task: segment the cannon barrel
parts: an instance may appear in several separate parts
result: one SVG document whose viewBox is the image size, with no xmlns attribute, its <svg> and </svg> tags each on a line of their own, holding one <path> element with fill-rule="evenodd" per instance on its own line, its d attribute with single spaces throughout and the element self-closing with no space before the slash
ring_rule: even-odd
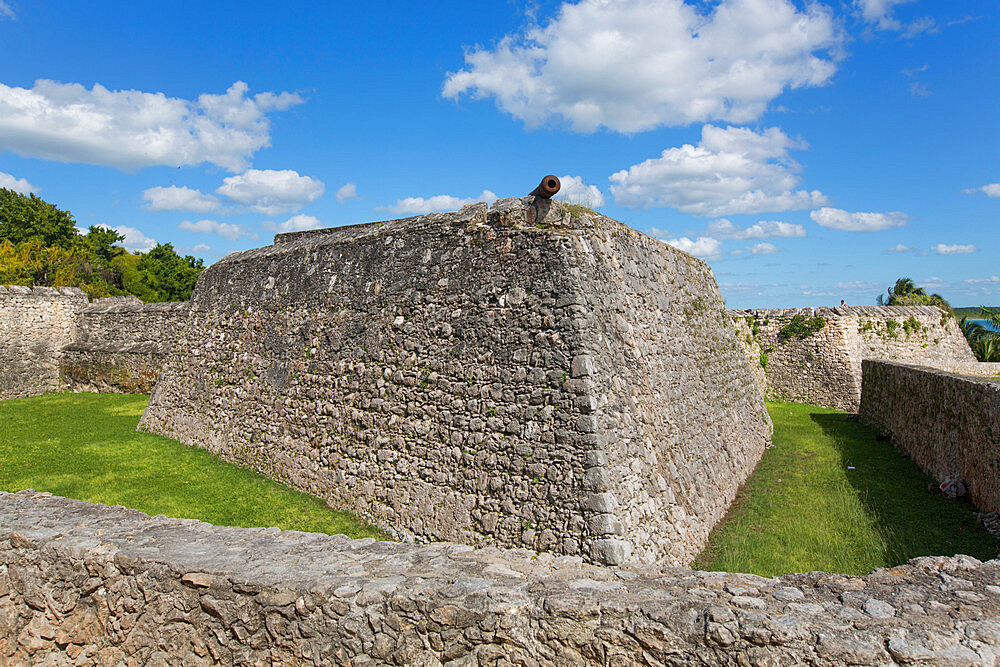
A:
<svg viewBox="0 0 1000 667">
<path fill-rule="evenodd" d="M 561 183 L 559 178 L 553 175 L 547 175 L 542 179 L 540 183 L 529 195 L 548 199 L 560 191 Z"/>
</svg>

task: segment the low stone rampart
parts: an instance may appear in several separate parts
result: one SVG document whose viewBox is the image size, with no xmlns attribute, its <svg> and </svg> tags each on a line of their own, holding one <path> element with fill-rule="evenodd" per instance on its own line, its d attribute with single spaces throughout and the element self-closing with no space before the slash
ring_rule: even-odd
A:
<svg viewBox="0 0 1000 667">
<path fill-rule="evenodd" d="M 59 372 L 61 350 L 74 339 L 77 331 L 78 314 L 89 304 L 84 292 L 76 288 L 27 287 L 19 286 L 0 287 L 0 400 L 30 396 L 62 388 Z"/>
<path fill-rule="evenodd" d="M 761 456 L 770 435 L 770 420 L 727 317 L 710 269 L 703 262 L 603 216 L 528 198 L 469 206 L 459 212 L 278 236 L 274 246 L 232 254 L 204 271 L 192 297 L 191 318 L 154 391 L 140 426 L 213 452 L 346 507 L 405 538 L 530 547 L 611 563 L 634 560 L 686 565 L 698 553 Z"/>
<path fill-rule="evenodd" d="M 1000 655 L 1000 561 L 980 562 L 967 556 L 923 558 L 861 577 L 813 572 L 772 578 L 637 565 L 609 568 L 584 564 L 579 557 L 472 548 L 451 544 L 412 545 L 265 529 L 225 528 L 23 491 L 17 494 L 0 493 L 0 662 L 12 665 L 208 664 L 385 665 L 745 665 L 997 665 Z"/>
<path fill-rule="evenodd" d="M 909 361 L 936 367 L 945 367 L 971 374 L 988 374 L 990 369 L 978 364 L 954 318 L 931 306 L 881 307 L 863 307 L 732 310 L 729 315 L 741 330 L 740 338 L 747 358 L 764 370 L 763 391 L 776 399 L 798 401 L 849 411 L 857 411 L 861 398 L 862 360 L 869 359 Z"/>
<path fill-rule="evenodd" d="M 189 302 L 145 304 L 135 297 L 111 297 L 94 301 L 80 312 L 78 330 L 73 342 L 63 349 L 59 369 L 63 381 L 72 391 L 92 391 L 108 393 L 151 393 L 161 370 L 166 356 L 173 348 L 188 320 Z"/>
<path fill-rule="evenodd" d="M 952 475 L 964 481 L 972 502 L 984 512 L 1000 512 L 1000 379 L 989 380 L 958 375 L 915 365 L 865 360 L 864 364 L 863 387 L 859 416 L 862 422 L 891 439 L 894 446 L 907 454 L 929 475 L 941 482 Z"/>
</svg>

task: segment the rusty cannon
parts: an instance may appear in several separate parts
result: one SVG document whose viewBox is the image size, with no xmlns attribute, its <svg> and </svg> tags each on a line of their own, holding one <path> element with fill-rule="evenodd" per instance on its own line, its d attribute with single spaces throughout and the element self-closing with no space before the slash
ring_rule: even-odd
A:
<svg viewBox="0 0 1000 667">
<path fill-rule="evenodd" d="M 546 175 L 539 184 L 529 195 L 538 197 L 548 199 L 558 193 L 561 187 L 561 183 L 559 178 L 553 175 Z"/>
</svg>

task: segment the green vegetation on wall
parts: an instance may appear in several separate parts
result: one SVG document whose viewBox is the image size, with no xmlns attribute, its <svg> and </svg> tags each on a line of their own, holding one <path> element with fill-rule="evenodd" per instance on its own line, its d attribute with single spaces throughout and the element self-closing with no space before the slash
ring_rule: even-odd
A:
<svg viewBox="0 0 1000 667">
<path fill-rule="evenodd" d="M 826 324 L 825 318 L 821 317 L 814 317 L 808 318 L 801 314 L 797 314 L 785 325 L 780 329 L 777 335 L 778 341 L 782 343 L 786 342 L 792 338 L 805 339 L 811 336 L 822 329 Z"/>
<path fill-rule="evenodd" d="M 179 257 L 170 244 L 160 244 L 146 253 L 131 253 L 115 244 L 125 238 L 117 232 L 104 226 L 91 226 L 86 234 L 80 233 L 71 214 L 33 195 L 26 195 L 0 187 L 0 285 L 80 287 L 92 298 L 131 294 L 147 302 L 188 301 L 204 262 L 191 256 Z"/>
</svg>

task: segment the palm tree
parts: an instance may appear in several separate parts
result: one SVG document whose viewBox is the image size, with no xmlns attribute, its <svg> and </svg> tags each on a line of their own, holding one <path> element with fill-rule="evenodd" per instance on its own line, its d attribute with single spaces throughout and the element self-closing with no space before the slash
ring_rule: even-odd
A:
<svg viewBox="0 0 1000 667">
<path fill-rule="evenodd" d="M 960 327 L 965 335 L 974 354 L 980 362 L 995 362 L 1000 361 L 1000 332 L 991 330 L 967 318 L 961 318 Z M 996 328 L 1000 328 L 1000 310 L 994 311 L 981 305 L 980 310 L 985 319 Z"/>
<path fill-rule="evenodd" d="M 907 277 L 901 277 L 896 280 L 895 284 L 887 289 L 887 294 L 880 294 L 875 302 L 881 306 L 898 306 L 929 305 L 936 306 L 947 313 L 952 313 L 952 309 L 946 300 L 939 294 L 928 295 L 924 289 L 916 286 L 913 280 Z"/>
</svg>

